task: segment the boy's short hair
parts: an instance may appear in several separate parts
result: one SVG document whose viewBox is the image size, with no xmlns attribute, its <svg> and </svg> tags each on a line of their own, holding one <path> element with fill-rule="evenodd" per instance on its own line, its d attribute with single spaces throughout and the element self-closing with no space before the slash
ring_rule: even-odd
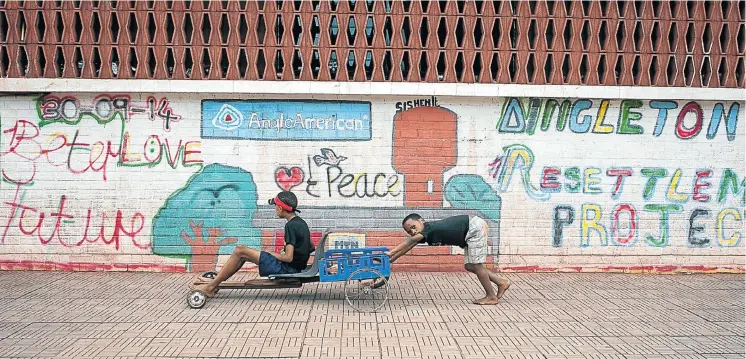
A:
<svg viewBox="0 0 746 359">
<path fill-rule="evenodd" d="M 281 191 L 276 197 L 280 201 L 292 209 L 287 212 L 296 212 L 300 213 L 300 210 L 297 209 L 298 201 L 296 196 L 293 192 L 287 191 Z M 274 197 L 267 202 L 273 205 L 277 204 Z"/>
<path fill-rule="evenodd" d="M 419 214 L 415 213 L 411 213 L 403 219 L 402 224 L 403 227 L 407 221 L 411 219 L 414 220 L 421 220 L 422 218 Z"/>
</svg>

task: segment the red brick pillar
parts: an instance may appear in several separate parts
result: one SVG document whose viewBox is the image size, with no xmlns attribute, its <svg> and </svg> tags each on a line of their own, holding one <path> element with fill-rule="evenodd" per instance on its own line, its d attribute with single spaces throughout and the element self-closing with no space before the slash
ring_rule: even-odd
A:
<svg viewBox="0 0 746 359">
<path fill-rule="evenodd" d="M 457 117 L 455 113 L 440 107 L 418 107 L 395 114 L 394 118 L 393 161 L 393 166 L 395 170 L 404 175 L 405 191 L 404 195 L 406 207 L 442 207 L 443 172 L 455 166 L 457 161 Z M 430 185 L 432 191 L 427 191 Z"/>
</svg>

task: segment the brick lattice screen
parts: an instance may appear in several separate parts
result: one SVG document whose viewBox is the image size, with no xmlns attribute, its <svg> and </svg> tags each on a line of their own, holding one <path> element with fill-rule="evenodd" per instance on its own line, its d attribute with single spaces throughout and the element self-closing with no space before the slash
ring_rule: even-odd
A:
<svg viewBox="0 0 746 359">
<path fill-rule="evenodd" d="M 671 86 L 737 88 L 744 87 L 745 2 L 739 1 L 448 1 L 4 1 L 0 1 L 0 76 L 12 78 L 185 79 L 365 81 L 413 82 Z"/>
</svg>

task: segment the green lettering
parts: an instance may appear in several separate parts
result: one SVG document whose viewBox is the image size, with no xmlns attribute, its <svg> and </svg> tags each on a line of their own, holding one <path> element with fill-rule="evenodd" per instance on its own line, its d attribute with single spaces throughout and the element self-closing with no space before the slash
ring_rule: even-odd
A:
<svg viewBox="0 0 746 359">
<path fill-rule="evenodd" d="M 643 128 L 636 124 L 632 124 L 631 121 L 637 121 L 642 118 L 642 114 L 639 112 L 634 112 L 630 109 L 642 107 L 643 103 L 639 100 L 623 100 L 621 104 L 620 115 L 617 128 L 617 134 L 643 134 Z"/>
<path fill-rule="evenodd" d="M 643 197 L 645 200 L 649 200 L 652 198 L 656 183 L 658 178 L 665 177 L 667 174 L 667 170 L 664 168 L 641 168 L 641 174 L 646 177 L 650 177 L 647 182 L 643 192 Z"/>
<path fill-rule="evenodd" d="M 557 123 L 557 127 L 556 127 L 558 131 L 562 131 L 565 129 L 567 121 L 567 117 L 569 114 L 569 110 L 572 104 L 570 100 L 565 100 L 562 104 L 560 110 L 560 112 Z"/>
<path fill-rule="evenodd" d="M 668 219 L 669 211 L 677 212 L 681 212 L 683 208 L 680 204 L 668 204 L 664 205 L 656 204 L 647 204 L 643 207 L 645 211 L 654 212 L 660 212 L 660 224 L 659 226 L 661 234 L 660 238 L 656 238 L 650 234 L 645 235 L 647 240 L 651 245 L 658 247 L 663 247 L 667 245 L 669 237 L 668 232 Z"/>
<path fill-rule="evenodd" d="M 742 180 L 739 187 L 738 176 L 732 169 L 728 168 L 724 170 L 724 171 L 718 193 L 717 200 L 718 203 L 723 203 L 726 199 L 728 195 L 729 189 L 732 188 L 733 195 L 737 195 L 742 192 L 742 197 L 741 199 L 742 205 L 746 205 L 746 177 Z"/>
<path fill-rule="evenodd" d="M 537 98 L 532 98 L 529 102 L 529 107 L 528 112 L 526 132 L 530 135 L 534 135 L 536 127 L 538 123 L 539 114 L 542 104 L 542 100 Z"/>
<path fill-rule="evenodd" d="M 580 176 L 580 169 L 577 167 L 570 167 L 565 170 L 565 176 L 568 180 L 575 181 L 574 184 L 568 183 L 565 184 L 566 191 L 570 193 L 578 193 L 581 187 Z"/>
<path fill-rule="evenodd" d="M 558 104 L 556 100 L 550 99 L 546 101 L 542 118 L 541 127 L 541 131 L 546 131 L 549 129 L 551 117 L 553 115 Z"/>
</svg>

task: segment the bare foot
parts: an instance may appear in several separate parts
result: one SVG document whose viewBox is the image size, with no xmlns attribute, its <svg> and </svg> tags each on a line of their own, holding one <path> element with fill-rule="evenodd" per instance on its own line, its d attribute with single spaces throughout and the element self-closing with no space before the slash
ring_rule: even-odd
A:
<svg viewBox="0 0 746 359">
<path fill-rule="evenodd" d="M 490 297 L 488 296 L 483 298 L 479 299 L 473 301 L 474 304 L 481 305 L 494 305 L 498 304 L 499 300 L 499 298 L 495 297 Z"/>
<path fill-rule="evenodd" d="M 509 288 L 512 283 L 509 279 L 505 279 L 496 284 L 498 285 L 497 299 L 503 298 L 502 297 L 507 289 Z"/>
<path fill-rule="evenodd" d="M 204 284 L 208 283 L 212 281 L 212 279 L 203 277 L 201 275 L 194 278 L 193 284 L 198 285 Z"/>
<path fill-rule="evenodd" d="M 208 284 L 210 283 L 204 283 L 200 284 L 195 284 L 194 289 L 198 289 L 204 293 L 206 297 L 211 298 L 218 292 L 217 288 L 213 288 Z"/>
</svg>

